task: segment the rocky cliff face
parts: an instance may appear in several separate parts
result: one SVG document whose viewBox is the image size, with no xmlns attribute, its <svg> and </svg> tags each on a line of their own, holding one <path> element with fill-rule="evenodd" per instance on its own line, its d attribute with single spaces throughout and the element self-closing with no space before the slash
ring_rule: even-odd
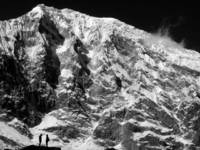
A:
<svg viewBox="0 0 200 150">
<path fill-rule="evenodd" d="M 68 9 L 59 10 L 39 4 L 30 12 L 18 18 L 0 22 L 0 122 L 0 148 L 14 148 L 37 143 L 39 133 L 49 134 L 50 139 L 50 145 L 75 150 L 102 150 L 107 147 L 114 147 L 120 150 L 187 150 L 197 148 L 200 144 L 200 66 L 200 54 L 194 51 L 185 49 L 169 39 L 150 34 L 112 18 L 96 18 Z"/>
</svg>

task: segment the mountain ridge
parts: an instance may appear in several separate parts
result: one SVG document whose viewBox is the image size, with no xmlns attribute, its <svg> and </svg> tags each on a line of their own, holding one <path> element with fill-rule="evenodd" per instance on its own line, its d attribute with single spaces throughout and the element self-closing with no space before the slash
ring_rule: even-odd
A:
<svg viewBox="0 0 200 150">
<path fill-rule="evenodd" d="M 26 14 L 18 18 L 0 22 L 0 34 L 1 38 L 0 45 L 0 71 L 4 73 L 0 75 L 0 91 L 1 98 L 0 102 L 1 114 L 0 118 L 3 128 L 11 128 L 18 134 L 25 136 L 28 143 L 37 145 L 39 134 L 49 134 L 51 146 L 58 146 L 64 149 L 102 150 L 109 146 L 121 150 L 141 149 L 146 150 L 166 150 L 181 149 L 189 150 L 199 146 L 199 104 L 200 68 L 199 63 L 200 53 L 186 49 L 169 38 L 151 34 L 112 18 L 96 18 L 68 9 L 60 10 L 42 5 L 38 5 Z M 8 135 L 1 129 L 3 136 L 18 143 L 13 145 L 1 137 L 0 144 L 4 148 L 28 146 L 25 143 Z"/>
</svg>

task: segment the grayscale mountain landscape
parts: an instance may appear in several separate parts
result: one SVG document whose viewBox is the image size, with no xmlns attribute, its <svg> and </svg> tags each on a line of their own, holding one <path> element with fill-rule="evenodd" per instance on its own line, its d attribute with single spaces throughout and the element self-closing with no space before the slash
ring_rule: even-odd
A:
<svg viewBox="0 0 200 150">
<path fill-rule="evenodd" d="M 139 29 L 113 18 L 97 18 L 69 9 L 58 9 L 40 4 L 25 14 L 15 19 L 0 21 L 0 149 L 19 149 L 32 145 L 39 145 L 38 136 L 43 133 L 42 145 L 45 145 L 45 135 L 50 136 L 49 147 L 57 147 L 63 150 L 103 150 L 110 148 L 118 150 L 196 150 L 200 145 L 200 53 L 186 48 L 167 37 L 149 33 Z"/>
</svg>

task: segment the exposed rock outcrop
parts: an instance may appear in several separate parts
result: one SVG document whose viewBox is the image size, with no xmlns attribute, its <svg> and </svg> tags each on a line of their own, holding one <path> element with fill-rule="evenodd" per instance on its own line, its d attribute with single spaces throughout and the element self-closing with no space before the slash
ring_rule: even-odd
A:
<svg viewBox="0 0 200 150">
<path fill-rule="evenodd" d="M 50 146 L 59 146 L 64 149 L 101 150 L 110 147 L 121 150 L 173 150 L 194 149 L 199 146 L 200 136 L 199 132 L 200 94 L 200 54 L 192 50 L 187 50 L 169 39 L 150 34 L 112 18 L 96 18 L 68 9 L 59 10 L 39 4 L 30 12 L 18 18 L 0 22 L 0 122 L 5 127 L 12 128 L 22 136 L 28 138 L 31 144 L 38 144 L 38 134 L 50 134 Z M 22 147 L 27 144 L 3 134 L 0 138 L 0 142 L 9 147 Z M 4 133 L 0 128 L 0 133 Z"/>
</svg>

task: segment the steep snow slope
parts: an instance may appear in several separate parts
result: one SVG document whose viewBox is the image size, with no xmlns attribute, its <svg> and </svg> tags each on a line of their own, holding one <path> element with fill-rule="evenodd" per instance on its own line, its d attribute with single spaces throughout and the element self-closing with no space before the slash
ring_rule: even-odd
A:
<svg viewBox="0 0 200 150">
<path fill-rule="evenodd" d="M 12 122 L 11 122 L 8 124 L 4 122 L 0 122 L 0 149 L 11 148 L 14 146 L 14 147 L 18 147 L 18 148 L 26 145 L 30 145 L 32 143 L 28 136 L 29 135 L 25 135 L 18 130 L 16 130 L 20 128 L 15 128 L 12 126 Z M 15 121 L 15 125 L 17 124 L 16 119 L 12 121 Z M 22 125 L 21 129 L 23 127 Z"/>
<path fill-rule="evenodd" d="M 15 117 L 27 124 L 31 133 L 29 137 L 32 143 L 38 144 L 37 138 L 40 133 L 49 134 L 51 140 L 50 145 L 59 146 L 64 149 L 83 150 L 102 150 L 108 147 L 124 150 L 135 150 L 139 149 L 146 150 L 173 150 L 194 149 L 200 145 L 199 125 L 200 107 L 200 53 L 185 49 L 175 42 L 167 38 L 150 34 L 112 18 L 96 18 L 68 9 L 60 10 L 42 5 L 38 5 L 30 12 L 20 18 L 0 22 L 1 30 L 0 53 L 1 51 L 0 71 L 4 73 L 0 75 L 1 112 L 7 114 L 8 120 L 4 116 L 3 121 L 7 123 Z M 4 133 L 3 137 L 11 138 Z M 15 142 L 21 143 L 16 139 Z"/>
</svg>

